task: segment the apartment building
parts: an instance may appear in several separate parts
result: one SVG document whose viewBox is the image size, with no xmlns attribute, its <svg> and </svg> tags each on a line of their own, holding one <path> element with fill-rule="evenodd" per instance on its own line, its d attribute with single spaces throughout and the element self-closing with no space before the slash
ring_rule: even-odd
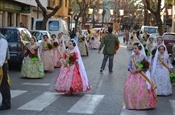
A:
<svg viewBox="0 0 175 115">
<path fill-rule="evenodd" d="M 6 27 L 8 26 L 19 27 L 22 22 L 24 26 L 30 30 L 31 28 L 32 30 L 32 26 L 34 18 L 43 18 L 42 11 L 38 8 L 36 3 L 35 0 L 0 0 L 0 27 Z M 62 18 L 66 20 L 67 21 L 69 21 L 69 17 L 71 17 L 67 14 L 69 14 L 69 0 L 63 0 L 62 6 L 57 12 L 53 18 Z M 46 8 L 48 13 L 51 12 L 51 9 L 47 9 L 48 7 L 53 8 L 57 5 L 59 4 L 59 0 L 40 0 L 41 4 Z"/>
</svg>

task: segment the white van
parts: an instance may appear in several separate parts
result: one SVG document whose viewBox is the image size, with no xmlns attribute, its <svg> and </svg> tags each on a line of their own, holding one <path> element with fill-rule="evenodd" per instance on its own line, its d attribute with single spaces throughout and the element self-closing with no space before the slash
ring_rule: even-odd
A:
<svg viewBox="0 0 175 115">
<path fill-rule="evenodd" d="M 67 22 L 59 18 L 55 19 L 50 18 L 50 20 L 49 18 L 46 24 L 46 28 L 45 30 L 49 32 L 51 35 L 54 34 L 55 34 L 57 37 L 59 33 L 61 32 L 65 33 L 63 35 L 63 37 L 66 43 L 67 46 L 68 42 L 70 39 L 68 28 Z M 41 23 L 43 19 L 34 19 L 33 26 L 33 30 L 40 30 Z"/>
<path fill-rule="evenodd" d="M 156 26 L 142 26 L 141 28 L 141 32 L 140 37 L 143 38 L 143 35 L 146 30 L 148 33 L 149 34 L 151 35 L 149 36 L 156 37 L 160 36 L 159 35 L 158 31 L 158 27 Z M 157 38 L 153 38 L 155 39 Z"/>
</svg>

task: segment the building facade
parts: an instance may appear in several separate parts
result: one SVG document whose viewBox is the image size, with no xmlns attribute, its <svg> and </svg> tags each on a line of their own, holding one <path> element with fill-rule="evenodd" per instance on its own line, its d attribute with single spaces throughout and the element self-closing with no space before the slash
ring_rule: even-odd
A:
<svg viewBox="0 0 175 115">
<path fill-rule="evenodd" d="M 33 22 L 35 18 L 43 18 L 42 12 L 37 5 L 35 1 L 36 0 L 0 0 L 0 27 L 9 27 L 7 26 L 17 27 L 21 26 L 20 23 L 22 23 L 24 27 L 28 28 L 30 31 L 32 28 Z M 63 0 L 62 6 L 52 18 L 61 18 L 67 21 L 68 22 L 70 21 L 69 8 L 69 0 Z M 48 13 L 52 11 L 53 10 L 47 9 L 48 7 L 52 8 L 56 7 L 59 3 L 59 0 L 40 0 L 41 4 L 46 8 Z"/>
</svg>

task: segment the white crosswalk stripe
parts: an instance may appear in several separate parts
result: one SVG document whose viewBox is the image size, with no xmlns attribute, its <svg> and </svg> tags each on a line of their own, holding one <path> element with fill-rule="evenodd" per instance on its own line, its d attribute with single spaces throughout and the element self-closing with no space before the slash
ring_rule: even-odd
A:
<svg viewBox="0 0 175 115">
<path fill-rule="evenodd" d="M 47 83 L 35 83 L 25 82 L 27 83 L 22 83 L 22 85 L 27 85 L 40 86 L 49 86 L 51 84 Z"/>
<path fill-rule="evenodd" d="M 175 115 L 175 100 L 169 100 L 173 113 L 173 115 Z"/>
<path fill-rule="evenodd" d="M 67 111 L 70 113 L 80 113 L 89 114 L 93 114 L 96 107 L 100 102 L 103 98 L 105 96 L 103 95 L 93 95 L 87 94 L 85 95 L 75 104 L 74 105 L 71 109 L 70 107 L 70 110 Z"/>
<path fill-rule="evenodd" d="M 120 114 L 121 115 L 147 115 L 147 112 L 146 111 L 142 111 L 130 110 L 126 109 L 125 106 L 124 106 Z"/>
<path fill-rule="evenodd" d="M 11 90 L 11 98 L 17 97 L 18 96 L 22 94 L 27 92 L 28 91 L 20 90 Z M 2 101 L 2 97 L 0 95 L 0 103 Z"/>
<path fill-rule="evenodd" d="M 32 100 L 22 106 L 17 109 L 22 110 L 29 110 L 42 111 L 45 107 L 49 106 L 49 105 L 60 97 L 58 94 L 59 93 L 45 92 L 44 93 Z"/>
<path fill-rule="evenodd" d="M 95 113 L 95 111 L 97 107 L 103 99 L 104 97 L 104 95 L 86 94 L 84 95 L 71 106 L 73 107 L 68 108 L 65 112 L 69 113 L 80 114 L 91 114 Z M 43 93 L 38 95 L 37 97 L 30 100 L 30 99 L 26 102 L 21 105 L 20 104 L 17 108 L 18 111 L 22 110 L 29 111 L 37 111 L 35 112 L 41 111 L 57 100 L 59 98 L 63 96 L 55 92 L 43 92 Z M 11 97 L 13 100 L 14 96 L 18 101 L 19 97 L 20 96 L 27 96 L 29 95 L 25 93 L 32 93 L 25 90 L 11 90 Z M 0 95 L 0 101 L 2 101 L 2 97 Z M 24 94 L 26 95 L 23 95 Z"/>
</svg>

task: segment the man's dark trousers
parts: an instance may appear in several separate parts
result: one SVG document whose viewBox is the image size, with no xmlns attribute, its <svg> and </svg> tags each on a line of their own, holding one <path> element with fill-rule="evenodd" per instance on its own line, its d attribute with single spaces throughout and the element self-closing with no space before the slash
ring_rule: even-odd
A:
<svg viewBox="0 0 175 115">
<path fill-rule="evenodd" d="M 103 63 L 102 61 L 101 70 L 103 71 L 105 69 L 106 63 L 109 57 L 109 65 L 108 67 L 110 74 L 113 70 L 112 71 L 113 67 L 113 63 L 114 55 L 110 55 L 104 54 Z"/>
<path fill-rule="evenodd" d="M 11 100 L 10 87 L 8 81 L 8 73 L 7 75 L 8 68 L 8 64 L 6 63 L 4 63 L 3 67 L 2 65 L 3 73 L 3 77 L 0 87 L 0 91 L 2 95 L 2 106 L 9 108 L 11 107 Z"/>
</svg>

